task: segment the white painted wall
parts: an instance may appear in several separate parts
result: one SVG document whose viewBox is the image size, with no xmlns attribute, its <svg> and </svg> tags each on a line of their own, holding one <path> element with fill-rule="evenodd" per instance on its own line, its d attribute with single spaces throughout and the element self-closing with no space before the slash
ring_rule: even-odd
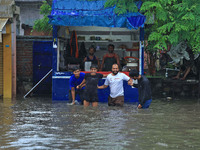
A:
<svg viewBox="0 0 200 150">
<path fill-rule="evenodd" d="M 34 25 L 34 21 L 37 19 L 40 19 L 44 16 L 40 14 L 40 6 L 43 4 L 40 2 L 18 2 L 17 4 L 20 8 L 20 18 L 19 16 L 20 24 L 20 30 L 19 35 L 24 35 L 24 29 L 22 29 L 22 24 L 26 24 L 27 25 L 32 26 Z"/>
<path fill-rule="evenodd" d="M 101 59 L 99 60 L 101 60 L 104 54 L 108 52 L 107 48 L 108 44 L 113 44 L 115 47 L 115 53 L 116 53 L 121 57 L 130 55 L 130 52 L 125 51 L 125 49 L 120 48 L 122 44 L 123 45 L 127 45 L 125 46 L 129 49 L 133 48 L 133 42 L 139 42 L 139 30 L 133 30 L 135 29 L 130 30 L 126 28 L 120 28 L 102 27 L 98 27 L 94 26 L 88 27 L 76 27 L 72 26 L 74 27 L 69 27 L 69 31 L 72 32 L 74 29 L 77 33 L 77 37 L 80 36 L 84 36 L 85 38 L 85 44 L 87 51 L 91 45 L 93 45 L 98 48 L 95 54 Z M 109 39 L 112 41 L 103 40 L 97 41 L 99 40 L 90 40 L 90 38 L 91 36 L 100 37 L 103 39 Z M 132 56 L 137 57 L 138 57 L 138 52 L 132 52 Z M 79 39 L 79 47 L 81 42 Z"/>
</svg>

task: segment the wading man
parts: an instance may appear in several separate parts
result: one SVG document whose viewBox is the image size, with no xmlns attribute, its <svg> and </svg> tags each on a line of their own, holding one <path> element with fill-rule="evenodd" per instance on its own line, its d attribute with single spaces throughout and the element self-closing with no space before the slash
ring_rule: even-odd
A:
<svg viewBox="0 0 200 150">
<path fill-rule="evenodd" d="M 148 79 L 143 75 L 139 75 L 139 73 L 136 69 L 130 71 L 129 76 L 135 80 L 137 79 L 138 80 L 138 84 L 136 84 L 136 85 L 132 83 L 133 84 L 128 84 L 137 88 L 138 88 L 139 96 L 139 100 L 138 109 L 144 108 L 142 109 L 144 109 L 149 107 L 152 101 L 151 92 L 151 87 Z"/>
<path fill-rule="evenodd" d="M 110 89 L 110 94 L 108 98 L 108 105 L 111 106 L 123 106 L 124 102 L 124 95 L 123 80 L 127 81 L 132 82 L 132 79 L 123 73 L 121 73 L 119 72 L 119 68 L 118 64 L 113 64 L 112 67 L 112 73 L 109 74 L 106 79 L 104 85 L 100 86 L 98 86 L 98 89 L 103 89 L 108 87 L 109 85 Z"/>
<path fill-rule="evenodd" d="M 86 107 L 90 105 L 90 103 L 91 103 L 93 107 L 97 107 L 98 105 L 98 103 L 99 99 L 98 101 L 97 87 L 99 80 L 103 78 L 103 74 L 97 73 L 98 66 L 96 64 L 92 64 L 90 68 L 90 73 L 86 73 L 85 76 L 84 80 L 83 81 L 83 82 L 79 85 L 77 87 L 78 90 L 80 86 L 81 88 L 83 84 L 86 84 L 84 94 L 84 99 L 83 103 Z"/>
<path fill-rule="evenodd" d="M 73 74 L 70 78 L 69 83 L 70 88 L 69 95 L 69 103 L 70 101 L 73 106 L 75 103 L 76 94 L 77 95 L 79 95 L 81 102 L 81 104 L 83 104 L 83 100 L 84 88 L 85 88 L 83 84 L 78 90 L 77 87 L 77 86 L 82 83 L 83 79 L 84 81 L 85 73 L 80 72 L 80 69 L 78 67 L 74 67 L 73 70 Z"/>
</svg>

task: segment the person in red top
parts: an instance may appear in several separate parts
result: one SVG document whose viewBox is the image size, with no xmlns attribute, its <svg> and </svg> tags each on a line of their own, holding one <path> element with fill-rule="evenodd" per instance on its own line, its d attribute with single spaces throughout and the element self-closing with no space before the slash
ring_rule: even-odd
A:
<svg viewBox="0 0 200 150">
<path fill-rule="evenodd" d="M 119 56 L 115 53 L 114 52 L 114 46 L 113 44 L 109 44 L 108 47 L 108 52 L 110 53 L 105 54 L 103 57 L 101 66 L 100 71 L 111 71 L 112 69 L 112 65 L 114 64 L 118 64 L 119 68 L 120 66 L 120 61 Z"/>
</svg>

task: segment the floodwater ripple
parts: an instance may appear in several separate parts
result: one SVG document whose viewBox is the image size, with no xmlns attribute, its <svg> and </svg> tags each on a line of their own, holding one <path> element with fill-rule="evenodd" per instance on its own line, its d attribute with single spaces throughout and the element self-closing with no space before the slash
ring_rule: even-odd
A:
<svg viewBox="0 0 200 150">
<path fill-rule="evenodd" d="M 200 105 L 198 100 L 177 100 L 167 101 L 163 99 L 153 100 L 151 107 L 145 110 L 137 110 L 135 104 L 125 104 L 123 108 L 119 107 L 109 107 L 104 103 L 99 104 L 98 108 L 93 108 L 91 107 L 85 108 L 79 105 L 74 106 L 70 106 L 65 102 L 52 102 L 52 100 L 47 98 L 30 98 L 26 99 L 18 99 L 14 101 L 9 99 L 0 100 L 0 149 L 19 149 L 23 150 L 40 149 L 115 149 L 119 150 L 124 149 L 135 149 L 139 150 L 150 149 L 160 150 L 171 149 L 200 149 L 200 140 Z"/>
</svg>

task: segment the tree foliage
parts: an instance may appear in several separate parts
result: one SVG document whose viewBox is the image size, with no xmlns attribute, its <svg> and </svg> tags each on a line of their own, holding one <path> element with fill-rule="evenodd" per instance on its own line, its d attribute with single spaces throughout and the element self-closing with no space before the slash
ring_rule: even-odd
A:
<svg viewBox="0 0 200 150">
<path fill-rule="evenodd" d="M 124 14 L 128 12 L 137 12 L 138 10 L 138 9 L 135 3 L 134 4 L 134 0 L 107 0 L 105 4 L 105 7 L 112 7 L 116 6 L 114 10 L 115 13 L 121 15 L 119 14 Z"/>
<path fill-rule="evenodd" d="M 151 31 L 148 37 L 148 41 L 155 43 L 154 48 L 163 49 L 163 48 L 167 49 L 167 45 L 176 45 L 182 41 L 187 42 L 188 46 L 194 50 L 192 51 L 200 52 L 200 5 L 199 0 L 143 0 L 143 4 L 140 10 L 140 12 L 146 16 L 148 20 L 152 20 L 153 16 L 153 24 L 150 29 L 146 29 Z M 138 0 L 125 0 L 122 2 L 124 0 L 107 0 L 105 7 L 116 6 L 116 14 L 122 14 L 130 11 L 129 7 L 130 3 L 134 3 Z M 137 9 L 132 9 L 132 13 Z"/>
<path fill-rule="evenodd" d="M 43 1 L 43 3 L 40 8 L 40 14 L 44 15 L 43 16 L 43 18 L 41 19 L 37 19 L 34 23 L 33 30 L 35 30 L 39 32 L 41 32 L 42 31 L 51 33 L 52 31 L 52 26 L 53 25 L 49 24 L 49 20 L 48 15 L 50 15 L 51 11 L 51 6 L 49 1 Z"/>
<path fill-rule="evenodd" d="M 144 2 L 142 7 L 141 9 L 147 17 L 151 17 L 153 13 L 155 18 L 154 23 L 154 27 L 156 27 L 150 35 L 149 38 L 150 41 L 156 41 L 156 43 L 155 47 L 158 48 L 164 47 L 167 48 L 167 44 L 176 45 L 182 41 L 183 41 L 187 42 L 188 46 L 192 48 L 194 52 L 195 51 L 200 51 L 200 4 L 198 0 L 160 0 L 156 2 L 150 1 L 148 1 Z"/>
</svg>

